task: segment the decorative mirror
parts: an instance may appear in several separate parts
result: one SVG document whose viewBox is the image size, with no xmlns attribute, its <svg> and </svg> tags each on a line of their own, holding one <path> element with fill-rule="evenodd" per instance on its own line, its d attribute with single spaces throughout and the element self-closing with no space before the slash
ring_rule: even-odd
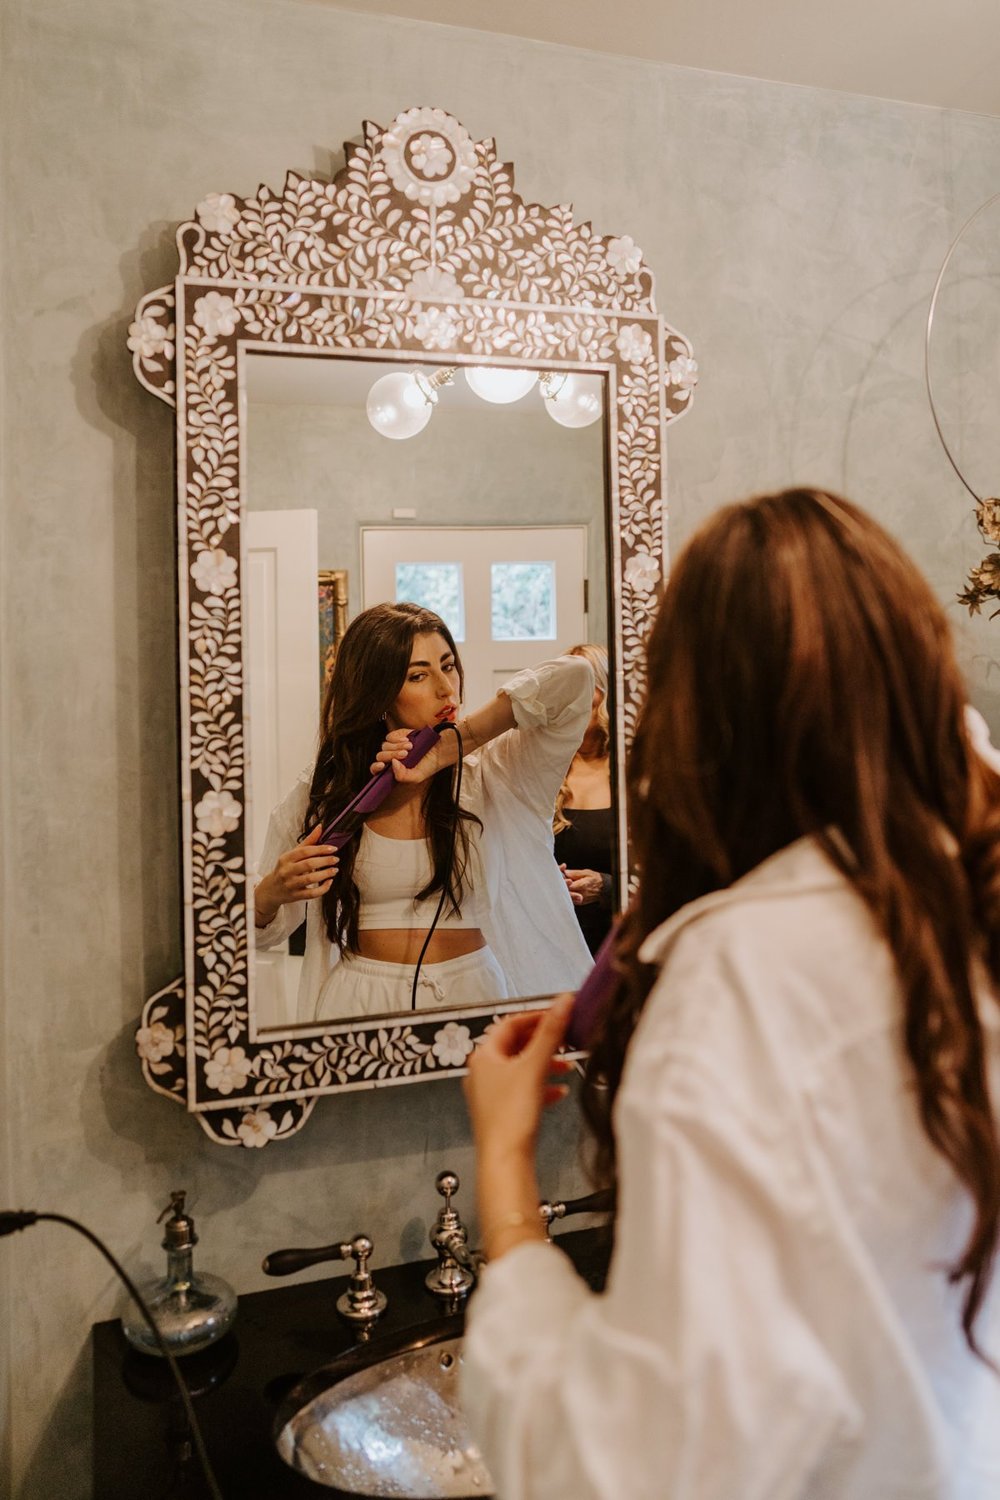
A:
<svg viewBox="0 0 1000 1500">
<path fill-rule="evenodd" d="M 539 998 L 363 1018 L 302 1020 L 287 1001 L 295 951 L 266 972 L 256 951 L 250 891 L 268 812 L 294 755 L 303 766 L 314 756 L 321 682 L 347 618 L 375 597 L 413 598 L 414 581 L 449 592 L 441 575 L 442 529 L 521 563 L 520 595 L 492 605 L 506 648 L 478 668 L 491 696 L 506 671 L 568 648 L 582 632 L 608 646 L 612 748 L 620 767 L 642 693 L 642 646 L 663 560 L 665 427 L 689 408 L 697 374 L 689 343 L 656 312 L 652 274 L 630 236 L 600 236 L 563 206 L 528 205 L 514 192 L 512 167 L 440 109 L 411 109 L 385 128 L 369 123 L 330 183 L 290 173 L 279 196 L 262 186 L 251 199 L 211 192 L 177 233 L 180 266 L 176 281 L 143 297 L 128 335 L 137 377 L 152 394 L 176 407 L 185 973 L 146 1002 L 136 1043 L 148 1084 L 196 1114 L 205 1131 L 223 1144 L 259 1146 L 297 1132 L 321 1094 L 448 1076 L 458 1071 L 493 1016 Z M 580 542 L 585 589 L 582 624 L 554 625 L 541 573 L 572 553 L 571 530 Z M 371 390 L 388 376 L 418 398 L 415 443 L 399 442 Z M 302 519 L 304 542 L 284 546 L 305 586 L 278 587 L 261 516 L 276 518 L 282 537 Z M 303 632 L 279 671 L 269 654 L 288 602 L 298 603 Z M 474 391 L 507 379 L 531 388 L 515 418 Z M 617 883 L 626 888 L 624 811 L 615 778 Z M 529 534 L 526 552 L 505 552 L 512 528 Z M 292 724 L 291 749 L 276 744 L 275 727 Z M 577 597 L 576 586 L 551 584 L 555 595 Z"/>
</svg>

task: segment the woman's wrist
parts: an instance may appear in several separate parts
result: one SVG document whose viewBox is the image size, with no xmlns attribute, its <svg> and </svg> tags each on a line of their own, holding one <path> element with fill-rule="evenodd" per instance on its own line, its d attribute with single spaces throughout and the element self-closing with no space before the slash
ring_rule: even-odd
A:
<svg viewBox="0 0 1000 1500">
<path fill-rule="evenodd" d="M 463 754 L 467 754 L 480 747 L 482 742 L 478 736 L 472 722 L 471 714 L 459 721 L 457 726 L 462 740 Z"/>
<path fill-rule="evenodd" d="M 547 1243 L 548 1239 L 537 1206 L 530 1216 L 519 1209 L 496 1218 L 493 1222 L 486 1220 L 482 1234 L 484 1252 L 488 1261 L 494 1261 L 522 1244 L 532 1242 Z"/>
<path fill-rule="evenodd" d="M 494 1259 L 526 1240 L 545 1241 L 546 1235 L 538 1211 L 539 1197 L 533 1150 L 519 1146 L 481 1146 L 477 1155 L 477 1194 L 483 1246 L 488 1259 Z"/>
<path fill-rule="evenodd" d="M 270 877 L 264 877 L 257 885 L 254 897 L 255 927 L 262 928 L 268 926 L 273 922 L 280 908 L 280 902 L 268 897 L 267 890 L 267 883 Z"/>
<path fill-rule="evenodd" d="M 458 720 L 457 727 L 461 736 L 463 755 L 478 750 L 497 737 L 517 725 L 510 698 L 501 691 L 491 700 Z"/>
</svg>

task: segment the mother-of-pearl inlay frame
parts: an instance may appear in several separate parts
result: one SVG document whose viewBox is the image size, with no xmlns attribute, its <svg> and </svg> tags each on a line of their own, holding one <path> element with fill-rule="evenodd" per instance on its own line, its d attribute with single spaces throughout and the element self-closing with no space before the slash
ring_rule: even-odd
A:
<svg viewBox="0 0 1000 1500">
<path fill-rule="evenodd" d="M 180 268 L 175 282 L 143 297 L 127 338 L 139 382 L 177 410 L 180 672 L 184 882 L 184 975 L 145 1003 L 136 1046 L 149 1085 L 194 1112 L 207 1133 L 221 1143 L 256 1148 L 297 1132 L 322 1094 L 454 1075 L 500 1008 L 317 1024 L 258 1036 L 252 996 L 253 923 L 247 898 L 244 603 L 240 535 L 244 501 L 243 363 L 248 350 L 454 365 L 486 363 L 593 372 L 606 379 L 607 494 L 617 751 L 624 753 L 642 692 L 642 645 L 664 553 L 665 426 L 688 410 L 698 375 L 690 344 L 656 313 L 651 272 L 630 236 L 602 236 L 573 220 L 571 207 L 527 204 L 514 192 L 512 166 L 498 160 L 493 140 L 474 142 L 459 122 L 439 109 L 417 108 L 401 113 L 387 129 L 366 121 L 361 144 L 346 145 L 346 165 L 329 183 L 289 173 L 281 195 L 263 186 L 249 199 L 211 192 L 177 231 Z"/>
</svg>

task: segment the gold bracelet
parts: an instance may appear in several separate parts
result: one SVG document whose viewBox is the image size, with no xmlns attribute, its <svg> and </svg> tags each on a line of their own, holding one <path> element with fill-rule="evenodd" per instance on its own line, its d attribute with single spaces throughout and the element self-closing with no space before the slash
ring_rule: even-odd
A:
<svg viewBox="0 0 1000 1500">
<path fill-rule="evenodd" d="M 466 736 L 471 742 L 471 748 L 474 749 L 479 746 L 480 740 L 471 726 L 471 721 L 468 716 L 460 721 L 459 728 L 464 742 Z"/>
<path fill-rule="evenodd" d="M 512 1211 L 505 1215 L 491 1227 L 489 1238 L 509 1228 L 522 1227 L 529 1223 L 528 1217 L 520 1211 Z"/>
</svg>

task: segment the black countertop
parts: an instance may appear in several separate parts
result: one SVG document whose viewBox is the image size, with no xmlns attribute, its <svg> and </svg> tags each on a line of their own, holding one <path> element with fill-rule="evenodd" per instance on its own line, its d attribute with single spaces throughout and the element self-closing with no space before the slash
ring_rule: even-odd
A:
<svg viewBox="0 0 1000 1500">
<path fill-rule="evenodd" d="M 340 1492 L 315 1485 L 287 1467 L 275 1451 L 272 1431 L 277 1404 L 300 1378 L 352 1348 L 356 1337 L 336 1313 L 336 1299 L 347 1287 L 346 1275 L 240 1296 L 234 1329 L 214 1347 L 178 1361 L 192 1391 L 206 1446 L 225 1500 L 284 1500 L 288 1497 L 336 1497 Z M 125 1341 L 118 1319 L 94 1325 L 92 1336 L 94 1367 L 94 1500 L 200 1500 L 208 1494 L 192 1449 L 185 1416 L 165 1361 L 135 1352 Z M 388 1342 L 441 1318 L 441 1306 L 426 1290 L 422 1281 L 433 1260 L 377 1270 L 374 1281 L 388 1296 L 388 1308 L 372 1336 L 372 1343 Z M 607 1236 L 598 1228 L 557 1235 L 557 1241 L 592 1286 L 601 1285 L 607 1258 Z M 462 1315 L 457 1314 L 454 1329 L 460 1331 Z"/>
</svg>

